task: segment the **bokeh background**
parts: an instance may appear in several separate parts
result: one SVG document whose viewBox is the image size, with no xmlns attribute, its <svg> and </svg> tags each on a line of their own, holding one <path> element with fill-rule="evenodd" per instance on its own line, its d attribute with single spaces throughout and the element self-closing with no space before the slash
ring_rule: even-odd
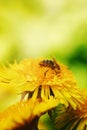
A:
<svg viewBox="0 0 87 130">
<path fill-rule="evenodd" d="M 18 62 L 25 58 L 33 58 L 42 57 L 49 58 L 53 57 L 65 64 L 73 73 L 74 74 L 80 88 L 87 88 L 87 78 L 86 80 L 87 74 L 87 0 L 4 0 L 0 0 L 0 64 L 13 63 L 16 58 L 17 62 Z M 4 110 L 5 108 L 16 101 L 14 89 L 6 89 L 2 88 L 4 89 L 0 89 L 0 111 Z"/>
</svg>

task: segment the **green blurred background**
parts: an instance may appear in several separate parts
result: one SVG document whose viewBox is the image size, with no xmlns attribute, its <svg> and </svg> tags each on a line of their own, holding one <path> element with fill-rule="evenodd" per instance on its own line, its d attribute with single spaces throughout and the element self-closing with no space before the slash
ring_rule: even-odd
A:
<svg viewBox="0 0 87 130">
<path fill-rule="evenodd" d="M 87 79 L 86 81 L 87 73 L 87 0 L 34 0 L 0 0 L 0 63 L 6 63 L 8 62 L 13 63 L 15 59 L 19 62 L 21 60 L 25 58 L 29 58 L 44 57 L 49 58 L 54 57 L 69 67 L 70 71 L 71 69 L 73 73 L 74 74 L 80 88 L 87 88 Z M 0 109 L 2 110 L 3 108 L 8 106 L 8 105 L 13 103 L 8 97 L 8 95 L 13 96 L 12 90 L 1 90 L 0 93 L 0 100 L 1 104 Z M 4 98 L 8 100 L 8 102 L 4 101 Z M 14 95 L 13 98 L 15 101 L 14 97 Z"/>
</svg>

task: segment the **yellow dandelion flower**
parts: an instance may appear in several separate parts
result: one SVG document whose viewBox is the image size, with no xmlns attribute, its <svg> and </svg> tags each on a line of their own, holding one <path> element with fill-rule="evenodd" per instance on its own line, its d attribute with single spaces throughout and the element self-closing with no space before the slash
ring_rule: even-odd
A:
<svg viewBox="0 0 87 130">
<path fill-rule="evenodd" d="M 80 92 L 77 87 L 76 82 L 73 77 L 72 73 L 68 70 L 66 66 L 58 62 L 53 58 L 52 60 L 40 59 L 28 59 L 22 60 L 18 65 L 16 62 L 8 67 L 3 67 L 0 72 L 0 86 L 4 87 L 4 86 L 16 88 L 18 93 L 21 93 L 22 95 L 21 99 L 23 99 L 28 93 L 28 98 L 32 97 L 34 99 L 38 98 L 38 97 L 42 99 L 42 100 L 46 100 L 50 98 L 50 96 L 52 96 L 58 99 L 59 99 L 60 103 L 62 103 L 66 104 L 67 107 L 69 103 L 75 109 L 79 103 L 79 102 L 83 102 L 81 100 Z"/>
<path fill-rule="evenodd" d="M 81 109 L 77 108 L 75 111 L 70 105 L 68 108 L 66 108 L 63 106 L 59 108 L 58 112 L 58 116 L 56 118 L 56 124 L 57 130 L 64 130 L 62 129 L 67 130 L 87 130 L 87 98 L 84 102 L 84 104 L 81 104 Z"/>
<path fill-rule="evenodd" d="M 38 121 L 40 116 L 49 110 L 57 106 L 58 102 L 58 101 L 53 98 L 49 99 L 49 101 L 43 101 L 40 99 L 38 99 L 34 100 L 30 98 L 29 100 L 16 103 L 16 104 L 11 106 L 6 110 L 4 112 L 0 113 L 0 129 L 3 130 L 37 130 L 38 128 Z"/>
</svg>

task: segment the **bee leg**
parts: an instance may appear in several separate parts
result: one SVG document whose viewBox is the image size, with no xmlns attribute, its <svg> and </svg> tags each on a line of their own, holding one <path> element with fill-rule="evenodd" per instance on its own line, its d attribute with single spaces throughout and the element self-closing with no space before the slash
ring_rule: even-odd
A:
<svg viewBox="0 0 87 130">
<path fill-rule="evenodd" d="M 46 75 L 46 73 L 47 73 L 49 69 L 47 70 L 46 71 L 44 74 L 45 77 Z"/>
</svg>

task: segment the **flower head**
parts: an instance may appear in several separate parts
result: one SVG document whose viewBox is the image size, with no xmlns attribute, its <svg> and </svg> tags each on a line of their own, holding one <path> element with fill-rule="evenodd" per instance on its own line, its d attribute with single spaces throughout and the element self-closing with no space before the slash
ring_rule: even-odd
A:
<svg viewBox="0 0 87 130">
<path fill-rule="evenodd" d="M 75 111 L 70 105 L 68 108 L 66 108 L 63 106 L 60 107 L 57 114 L 56 120 L 56 124 L 57 130 L 63 130 L 61 129 L 68 130 L 86 130 L 87 128 L 87 98 L 84 102 L 84 104 L 81 104 L 81 108 L 79 109 L 78 107 Z"/>
<path fill-rule="evenodd" d="M 42 100 L 46 100 L 50 98 L 50 96 L 54 96 L 53 97 L 58 99 L 60 103 L 62 103 L 66 105 L 67 107 L 69 104 L 75 109 L 79 104 L 79 102 L 82 102 L 80 92 L 77 87 L 76 82 L 73 77 L 72 73 L 67 69 L 67 67 L 62 64 L 58 62 L 54 59 L 50 60 L 40 59 L 24 59 L 26 60 L 22 60 L 18 65 L 16 62 L 8 67 L 4 67 L 1 69 L 0 76 L 0 86 L 4 86 L 16 88 L 18 93 L 21 93 L 22 95 L 22 100 L 28 93 L 28 98 L 32 97 L 34 99 L 41 98 Z"/>
<path fill-rule="evenodd" d="M 41 99 L 35 99 L 37 100 L 30 99 L 26 101 L 19 102 L 14 105 L 10 106 L 8 109 L 1 113 L 0 114 L 0 129 L 3 130 L 22 130 L 26 129 L 27 130 L 27 129 L 32 130 L 36 130 L 36 129 L 38 125 L 38 121 L 40 116 L 45 113 L 49 110 L 55 107 L 56 107 L 56 106 L 58 103 L 58 101 L 52 98 L 50 99 L 48 100 L 50 101 L 41 101 Z"/>
</svg>

